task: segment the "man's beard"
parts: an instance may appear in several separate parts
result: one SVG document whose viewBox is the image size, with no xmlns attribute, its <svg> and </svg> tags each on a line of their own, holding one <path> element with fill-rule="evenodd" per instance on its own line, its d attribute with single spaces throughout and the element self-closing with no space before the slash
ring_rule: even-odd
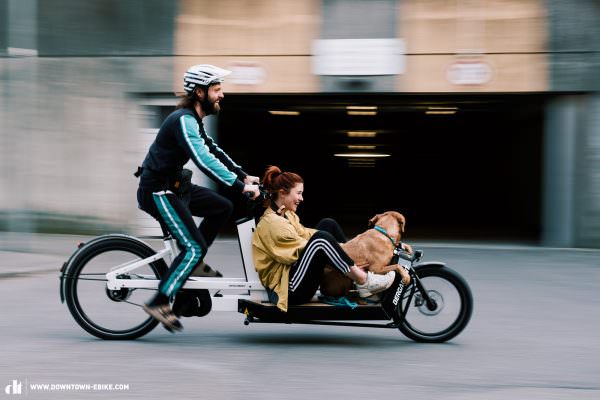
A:
<svg viewBox="0 0 600 400">
<path fill-rule="evenodd" d="M 220 109 L 219 105 L 215 103 L 217 102 L 215 101 L 210 101 L 207 96 L 205 99 L 201 100 L 201 106 L 206 115 L 216 115 L 219 113 Z"/>
</svg>

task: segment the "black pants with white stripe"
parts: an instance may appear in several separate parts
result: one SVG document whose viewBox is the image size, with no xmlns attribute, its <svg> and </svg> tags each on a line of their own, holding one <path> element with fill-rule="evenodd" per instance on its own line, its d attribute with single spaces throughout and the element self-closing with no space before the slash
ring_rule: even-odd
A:
<svg viewBox="0 0 600 400">
<path fill-rule="evenodd" d="M 313 235 L 302 252 L 297 262 L 291 267 L 290 274 L 290 282 L 288 292 L 288 304 L 292 305 L 306 303 L 313 297 L 317 290 L 321 281 L 325 265 L 330 265 L 340 270 L 343 274 L 347 274 L 354 263 L 352 259 L 346 254 L 340 246 L 338 242 L 345 242 L 345 237 L 341 229 L 337 223 L 330 219 L 321 221 L 317 228 L 322 228 L 327 230 L 320 230 Z"/>
<path fill-rule="evenodd" d="M 137 195 L 139 207 L 152 216 L 159 222 L 164 233 L 169 232 L 176 240 L 181 251 L 171 264 L 167 272 L 161 279 L 159 286 L 159 293 L 169 298 L 177 293 L 192 272 L 195 266 L 203 260 L 209 247 L 213 242 L 219 230 L 230 218 L 233 208 L 231 201 L 210 189 L 193 185 L 189 193 L 181 197 L 177 196 L 171 192 L 155 192 L 139 187 Z M 204 217 L 201 223 L 197 228 L 192 216 Z"/>
<path fill-rule="evenodd" d="M 233 212 L 233 204 L 230 200 L 211 189 L 192 184 L 190 191 L 185 195 L 176 197 L 181 206 L 185 208 L 182 214 L 187 214 L 182 218 L 191 219 L 192 216 L 203 217 L 203 219 L 197 228 L 202 236 L 208 248 L 213 243 L 220 229 L 227 223 Z M 162 217 L 158 211 L 152 195 L 153 191 L 140 187 L 137 193 L 138 207 L 152 216 L 160 223 L 163 234 L 167 234 L 169 230 Z"/>
</svg>

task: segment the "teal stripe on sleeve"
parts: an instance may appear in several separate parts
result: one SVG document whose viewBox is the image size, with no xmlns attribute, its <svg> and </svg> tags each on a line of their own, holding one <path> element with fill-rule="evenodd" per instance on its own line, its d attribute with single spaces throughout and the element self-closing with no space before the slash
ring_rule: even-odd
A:
<svg viewBox="0 0 600 400">
<path fill-rule="evenodd" d="M 229 170 L 222 162 L 211 153 L 203 138 L 200 136 L 198 124 L 192 115 L 184 115 L 179 118 L 184 138 L 190 149 L 197 164 L 202 167 L 213 173 L 215 177 L 228 186 L 232 186 L 237 179 L 237 175 Z"/>
</svg>

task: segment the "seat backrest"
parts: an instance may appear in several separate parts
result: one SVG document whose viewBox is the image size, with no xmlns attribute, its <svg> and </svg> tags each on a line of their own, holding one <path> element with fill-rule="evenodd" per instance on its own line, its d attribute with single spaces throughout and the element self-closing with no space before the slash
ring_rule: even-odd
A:
<svg viewBox="0 0 600 400">
<path fill-rule="evenodd" d="M 249 282 L 258 282 L 260 281 L 253 262 L 252 253 L 252 237 L 256 227 L 254 218 L 248 218 L 237 221 L 238 237 L 245 275 Z"/>
</svg>

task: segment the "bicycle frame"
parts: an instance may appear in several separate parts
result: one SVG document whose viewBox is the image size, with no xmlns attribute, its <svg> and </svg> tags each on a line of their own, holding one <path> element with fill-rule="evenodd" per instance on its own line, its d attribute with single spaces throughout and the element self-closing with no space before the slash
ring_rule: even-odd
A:
<svg viewBox="0 0 600 400">
<path fill-rule="evenodd" d="M 252 234 L 255 229 L 255 222 L 253 218 L 248 218 L 237 221 L 238 239 L 240 247 L 245 278 L 225 278 L 197 277 L 191 276 L 184 284 L 183 289 L 205 289 L 219 292 L 218 294 L 210 293 L 213 304 L 212 309 L 216 311 L 238 311 L 238 300 L 243 299 L 254 301 L 268 301 L 268 296 L 265 289 L 259 279 L 253 263 L 251 246 Z M 117 266 L 106 274 L 108 290 L 117 290 L 122 288 L 135 289 L 158 289 L 159 281 L 154 276 L 146 275 L 139 275 L 141 279 L 136 279 L 129 274 L 127 280 L 119 277 L 128 274 L 139 268 L 161 259 L 167 259 L 167 264 L 176 257 L 176 247 L 175 240 L 171 238 L 164 238 L 165 248 L 150 257 L 125 263 Z M 221 293 L 221 291 L 247 291 L 247 294 L 241 294 Z"/>
</svg>

